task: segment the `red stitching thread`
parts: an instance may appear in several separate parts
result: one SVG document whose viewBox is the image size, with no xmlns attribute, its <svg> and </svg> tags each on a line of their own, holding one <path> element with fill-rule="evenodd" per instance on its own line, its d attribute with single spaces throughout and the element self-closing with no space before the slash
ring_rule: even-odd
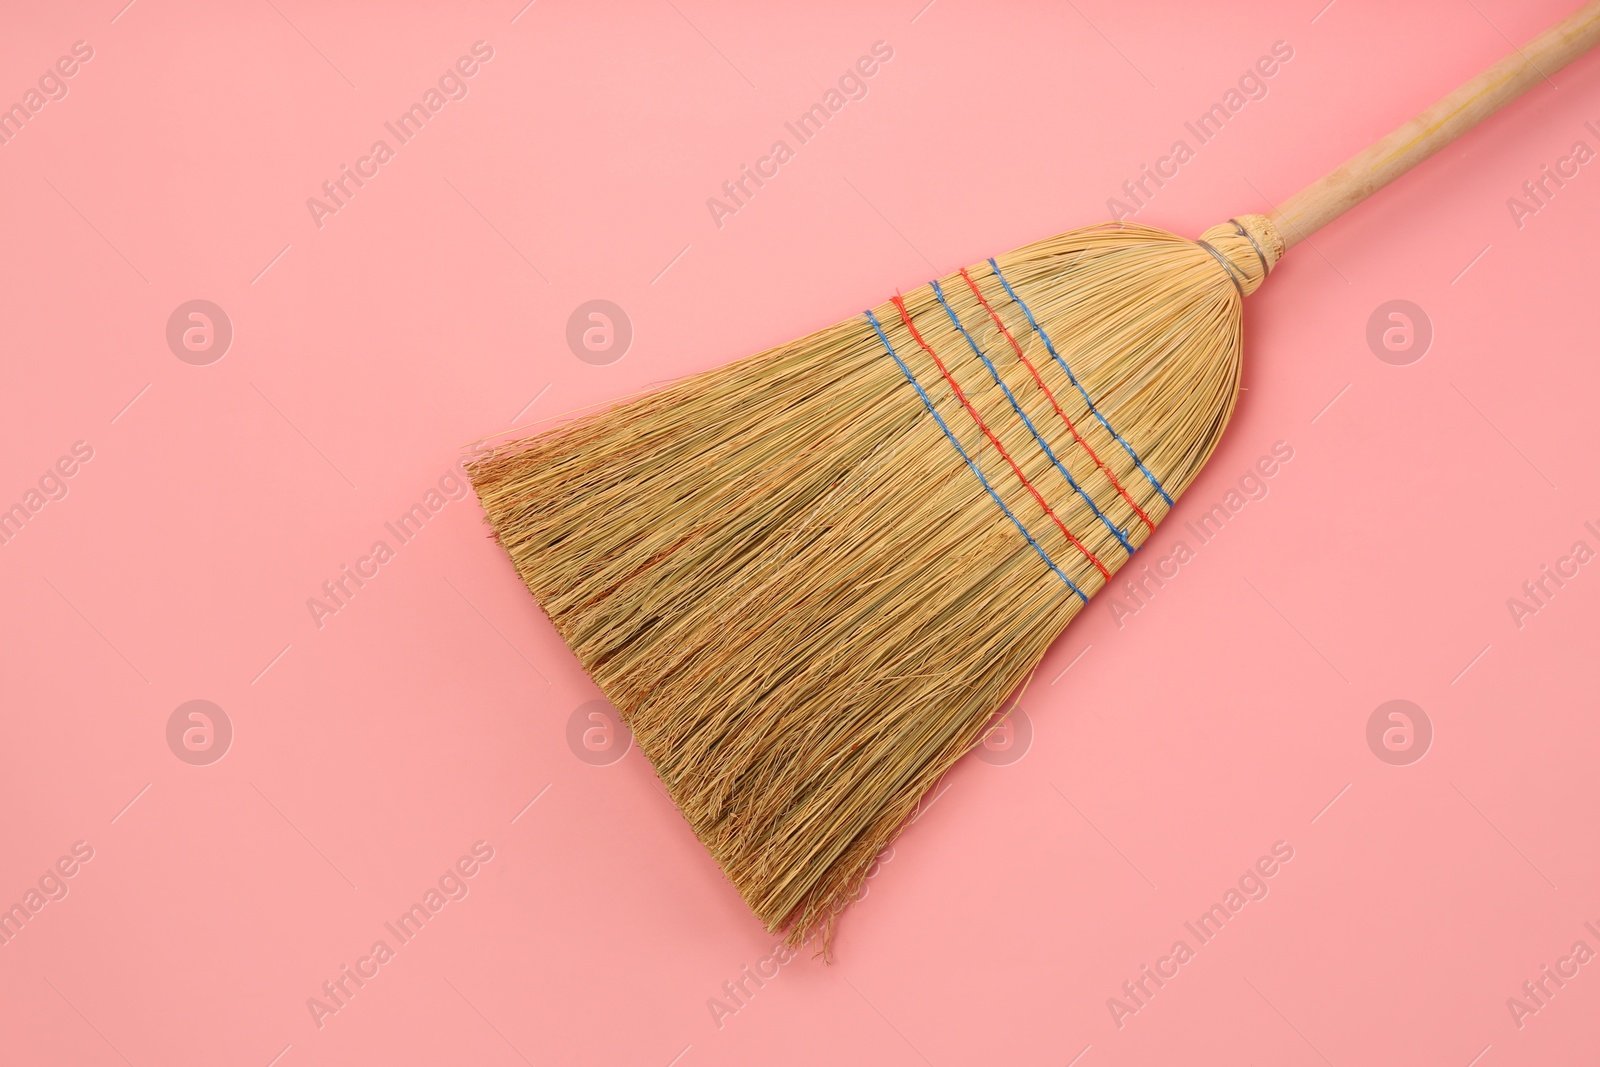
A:
<svg viewBox="0 0 1600 1067">
<path fill-rule="evenodd" d="M 1148 530 L 1154 531 L 1153 522 L 1119 482 L 1114 473 L 1098 456 L 1070 420 L 1008 329 L 973 281 L 965 268 L 961 268 L 960 273 L 982 305 L 1010 343 L 1019 359 L 1026 367 L 1076 440 L 1125 501 L 1131 506 Z"/>
<path fill-rule="evenodd" d="M 1067 528 L 987 426 L 965 395 L 943 362 L 923 338 L 915 326 L 900 295 L 896 294 L 892 300 L 911 335 L 925 352 L 930 356 L 964 408 L 987 438 L 996 448 L 1022 483 L 1066 537 L 1099 571 L 1108 583 L 1112 575 L 1098 558 L 1083 545 Z"/>
</svg>

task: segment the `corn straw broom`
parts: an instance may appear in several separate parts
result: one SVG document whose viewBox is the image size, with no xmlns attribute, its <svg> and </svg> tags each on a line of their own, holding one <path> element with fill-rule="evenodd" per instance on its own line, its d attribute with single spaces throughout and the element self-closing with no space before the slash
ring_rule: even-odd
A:
<svg viewBox="0 0 1600 1067">
<path fill-rule="evenodd" d="M 538 603 L 620 713 L 686 819 L 756 915 L 795 946 L 820 933 L 826 952 L 838 915 L 928 789 L 974 744 L 1070 621 L 1171 510 L 1214 449 L 1236 403 L 1241 371 L 1242 305 L 1287 250 L 1600 41 L 1600 0 L 1590 4 L 1266 215 L 1241 215 L 1191 241 L 1144 225 L 1105 225 L 1064 233 L 958 272 L 832 327 L 526 439 L 480 451 L 468 470 L 495 533 Z"/>
</svg>

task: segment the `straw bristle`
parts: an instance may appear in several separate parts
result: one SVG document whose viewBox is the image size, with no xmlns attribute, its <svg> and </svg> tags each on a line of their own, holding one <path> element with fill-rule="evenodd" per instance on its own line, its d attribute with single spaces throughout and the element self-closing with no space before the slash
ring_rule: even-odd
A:
<svg viewBox="0 0 1600 1067">
<path fill-rule="evenodd" d="M 1214 447 L 1234 406 L 1241 365 L 1241 296 L 1257 286 L 1283 247 L 1265 219 L 1251 216 L 1205 235 L 1235 272 L 1199 244 L 1144 226 L 1097 227 L 1056 236 L 924 287 L 871 313 L 851 320 L 628 403 L 480 455 L 469 471 L 496 534 L 540 605 L 621 715 L 690 824 L 760 920 L 798 944 L 820 931 L 826 946 L 837 915 L 927 790 L 973 745 L 1084 603 L 1066 581 L 1090 596 L 1145 538 L 1189 483 Z M 1009 518 L 930 412 L 906 370 L 1011 514 Z M 928 350 L 946 366 L 972 409 L 967 411 Z M 1084 493 L 1075 492 L 1013 403 Z"/>
</svg>

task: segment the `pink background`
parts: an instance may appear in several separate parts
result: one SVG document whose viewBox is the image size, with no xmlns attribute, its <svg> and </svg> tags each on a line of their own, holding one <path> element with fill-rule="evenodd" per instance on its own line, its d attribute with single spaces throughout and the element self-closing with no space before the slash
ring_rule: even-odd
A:
<svg viewBox="0 0 1600 1067">
<path fill-rule="evenodd" d="M 1519 229 L 1506 202 L 1600 124 L 1600 58 L 1577 64 L 1289 257 L 1247 308 L 1247 390 L 1222 448 L 1137 563 L 1156 561 L 1279 440 L 1294 459 L 1134 615 L 1096 601 L 1050 654 L 1023 704 L 1033 737 L 959 765 L 844 920 L 831 967 L 805 953 L 737 1002 L 725 991 L 774 946 L 672 809 L 637 750 L 598 766 L 568 745 L 569 720 L 598 694 L 521 586 L 470 498 L 447 501 L 403 547 L 386 532 L 475 439 L 611 399 L 791 338 L 984 256 L 1105 216 L 1107 201 L 1282 39 L 1295 55 L 1137 217 L 1191 236 L 1234 213 L 1263 211 L 1567 12 L 1572 0 L 982 4 L 958 0 L 763 6 L 719 2 L 391 4 L 97 2 L 12 6 L 0 44 L 0 103 L 18 100 L 80 39 L 94 55 L 0 152 L 6 254 L 0 258 L 0 507 L 11 507 L 79 440 L 94 452 L 1 549 L 0 906 L 65 886 L 0 948 L 0 1060 L 33 1064 L 497 1064 L 1004 1063 L 1557 1064 L 1600 1056 L 1600 964 L 1590 962 L 1519 1026 L 1506 1002 L 1600 926 L 1594 699 L 1600 567 L 1585 566 L 1519 627 L 1506 602 L 1600 525 L 1593 425 L 1600 172 L 1588 165 Z M 720 229 L 705 204 L 880 39 L 895 51 L 854 101 Z M 305 205 L 479 39 L 494 49 L 466 88 L 319 229 Z M 613 363 L 580 361 L 565 342 L 568 315 L 593 298 L 623 307 L 635 339 Z M 224 357 L 203 367 L 176 359 L 164 331 L 176 307 L 213 300 L 235 330 Z M 1433 323 L 1432 348 L 1408 366 L 1379 361 L 1365 338 L 1375 308 L 1413 300 Z M 234 731 L 224 759 L 193 766 L 167 745 L 173 709 L 196 698 L 221 707 Z M 1368 718 L 1394 698 L 1417 704 L 1434 732 L 1424 759 L 1394 766 L 1368 746 Z M 409 944 L 385 929 L 480 840 L 494 853 Z M 1281 840 L 1294 857 L 1204 946 L 1185 930 Z M 306 602 L 382 538 L 396 555 L 319 629 Z M 306 1002 L 384 938 L 398 949 L 338 1012 L 316 1022 Z M 1119 1026 L 1107 1002 L 1182 938 L 1195 956 Z M 94 856 L 61 882 L 44 875 L 81 840 Z"/>
</svg>

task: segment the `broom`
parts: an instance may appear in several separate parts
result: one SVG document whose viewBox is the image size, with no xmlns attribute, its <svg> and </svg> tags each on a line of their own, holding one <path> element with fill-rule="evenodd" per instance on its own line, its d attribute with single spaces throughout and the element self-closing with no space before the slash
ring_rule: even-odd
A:
<svg viewBox="0 0 1600 1067">
<path fill-rule="evenodd" d="M 534 436 L 480 451 L 467 468 L 496 536 L 555 627 L 627 722 L 673 800 L 757 917 L 796 946 L 819 933 L 826 952 L 839 914 L 928 789 L 976 743 L 1072 618 L 1149 537 L 1210 456 L 1235 406 L 1241 373 L 1242 304 L 1290 248 L 1597 43 L 1600 0 L 1596 0 L 1270 213 L 1236 217 L 1191 241 L 1144 225 L 1103 225 L 1062 234 L 962 270 L 822 331 Z"/>
</svg>

